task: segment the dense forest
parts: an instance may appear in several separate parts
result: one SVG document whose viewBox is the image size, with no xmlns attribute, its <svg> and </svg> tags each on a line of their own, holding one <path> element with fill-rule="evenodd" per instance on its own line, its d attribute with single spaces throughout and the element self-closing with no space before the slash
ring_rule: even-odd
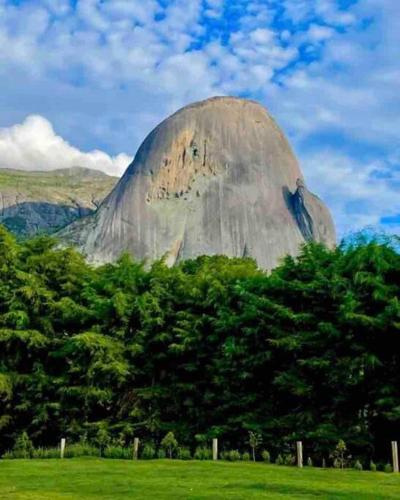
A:
<svg viewBox="0 0 400 500">
<path fill-rule="evenodd" d="M 251 259 L 231 259 L 223 256 L 202 257 L 168 268 L 161 260 L 148 267 L 123 254 L 117 263 L 93 267 L 76 250 L 57 248 L 57 242 L 48 236 L 19 242 L 0 226 L 0 453 L 9 448 L 25 430 L 36 446 L 54 446 L 62 436 L 73 442 L 96 439 L 99 433 L 129 444 L 136 435 L 143 441 L 158 442 L 171 430 L 180 442 L 190 447 L 217 436 L 224 447 L 244 448 L 249 431 L 260 434 L 265 447 L 275 455 L 289 449 L 297 438 L 303 440 L 307 453 L 317 459 L 328 454 L 342 438 L 354 456 L 378 459 L 388 453 L 390 439 L 400 439 L 400 256 L 396 247 L 398 241 L 358 238 L 330 250 L 316 244 L 306 244 L 297 260 L 287 256 L 270 275 L 260 270 Z"/>
</svg>

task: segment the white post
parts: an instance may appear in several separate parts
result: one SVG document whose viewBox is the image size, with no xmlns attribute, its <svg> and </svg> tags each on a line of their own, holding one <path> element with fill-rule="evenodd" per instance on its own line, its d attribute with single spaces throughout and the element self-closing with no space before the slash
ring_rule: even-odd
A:
<svg viewBox="0 0 400 500">
<path fill-rule="evenodd" d="M 66 444 L 66 439 L 64 438 L 61 439 L 60 454 L 60 458 L 63 459 L 64 457 L 65 446 Z"/>
<path fill-rule="evenodd" d="M 134 438 L 133 449 L 133 457 L 135 460 L 138 459 L 139 440 L 139 439 L 140 438 L 136 437 Z"/>
<path fill-rule="evenodd" d="M 397 441 L 393 441 L 391 442 L 392 448 L 392 454 L 393 468 L 393 472 L 395 473 L 399 473 L 399 464 L 398 449 L 398 445 Z"/>
<path fill-rule="evenodd" d="M 217 438 L 213 438 L 213 460 L 218 460 L 218 440 Z"/>
<path fill-rule="evenodd" d="M 304 467 L 303 466 L 303 452 L 302 443 L 301 441 L 297 441 L 296 446 L 297 444 L 297 466 L 300 468 Z"/>
</svg>

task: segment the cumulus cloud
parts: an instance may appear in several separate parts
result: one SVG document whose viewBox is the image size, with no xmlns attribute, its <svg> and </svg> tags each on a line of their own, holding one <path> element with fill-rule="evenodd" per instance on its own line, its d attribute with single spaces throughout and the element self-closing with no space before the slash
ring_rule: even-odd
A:
<svg viewBox="0 0 400 500">
<path fill-rule="evenodd" d="M 0 128 L 0 167 L 27 170 L 48 170 L 78 166 L 100 170 L 110 175 L 121 175 L 132 159 L 127 155 L 122 153 L 113 157 L 102 151 L 96 150 L 88 152 L 83 152 L 72 146 L 55 132 L 50 122 L 45 118 L 39 115 L 29 115 L 21 124 L 17 124 L 7 128 Z"/>
<path fill-rule="evenodd" d="M 342 236 L 367 226 L 373 226 L 378 227 L 382 219 L 386 216 L 397 216 L 400 212 L 400 199 L 399 195 L 400 181 L 400 170 L 395 169 L 399 158 L 382 159 L 364 162 L 334 149 L 327 148 L 304 155 L 305 174 L 309 187 L 315 190 L 329 204 Z"/>
</svg>

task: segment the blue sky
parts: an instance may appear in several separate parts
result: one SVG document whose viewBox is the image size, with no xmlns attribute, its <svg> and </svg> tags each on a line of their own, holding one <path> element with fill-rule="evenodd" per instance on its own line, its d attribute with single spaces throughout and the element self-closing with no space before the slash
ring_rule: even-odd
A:
<svg viewBox="0 0 400 500">
<path fill-rule="evenodd" d="M 30 169 L 46 169 L 82 164 L 121 174 L 146 134 L 162 119 L 186 103 L 215 95 L 235 95 L 257 99 L 267 107 L 287 134 L 301 164 L 309 188 L 323 198 L 332 210 L 340 236 L 370 225 L 396 233 L 400 233 L 400 59 L 399 0 L 29 0 L 0 0 L 0 166 Z"/>
</svg>

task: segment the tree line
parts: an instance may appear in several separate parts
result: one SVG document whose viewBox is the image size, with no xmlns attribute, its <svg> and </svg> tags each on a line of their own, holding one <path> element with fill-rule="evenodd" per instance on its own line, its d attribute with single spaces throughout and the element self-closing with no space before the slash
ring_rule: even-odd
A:
<svg viewBox="0 0 400 500">
<path fill-rule="evenodd" d="M 36 446 L 55 446 L 63 435 L 69 442 L 113 440 L 127 445 L 137 435 L 143 442 L 158 443 L 171 431 L 184 446 L 192 447 L 218 436 L 228 449 L 245 448 L 250 432 L 258 434 L 272 455 L 289 453 L 295 440 L 303 440 L 306 455 L 322 460 L 342 438 L 353 455 L 375 460 L 387 456 L 390 439 L 400 439 L 400 260 L 397 238 L 355 238 L 331 250 L 312 242 L 304 246 L 298 258 L 286 257 L 272 273 L 262 272 L 250 258 L 202 257 L 168 268 L 161 259 L 150 266 L 124 255 L 115 263 L 93 267 L 73 248 L 60 248 L 52 237 L 42 236 L 20 242 L 0 226 L 0 452 L 11 448 L 22 433 L 26 433 Z"/>
</svg>

